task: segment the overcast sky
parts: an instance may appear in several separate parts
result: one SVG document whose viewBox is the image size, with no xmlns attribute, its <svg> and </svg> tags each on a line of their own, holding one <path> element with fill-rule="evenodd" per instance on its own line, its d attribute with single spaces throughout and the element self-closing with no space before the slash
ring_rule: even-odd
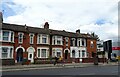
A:
<svg viewBox="0 0 120 77">
<path fill-rule="evenodd" d="M 0 4 L 2 8 L 0 9 L 3 13 L 4 17 L 4 22 L 8 23 L 17 24 L 23 25 L 26 24 L 29 26 L 37 27 L 41 27 L 42 28 L 44 23 L 47 21 L 50 25 L 50 29 L 60 30 L 64 30 L 72 32 L 74 32 L 78 29 L 80 29 L 80 32 L 83 33 L 89 33 L 94 32 L 99 36 L 101 40 L 106 40 L 110 39 L 114 41 L 117 41 L 118 35 L 118 0 L 2 0 L 1 4 Z"/>
</svg>

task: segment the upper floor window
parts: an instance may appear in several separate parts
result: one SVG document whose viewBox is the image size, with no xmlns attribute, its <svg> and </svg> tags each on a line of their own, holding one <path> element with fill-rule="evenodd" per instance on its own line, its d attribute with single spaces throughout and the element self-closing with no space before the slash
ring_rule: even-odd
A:
<svg viewBox="0 0 120 77">
<path fill-rule="evenodd" d="M 37 39 L 37 43 L 40 44 L 41 42 L 41 36 L 42 35 L 38 34 Z"/>
<path fill-rule="evenodd" d="M 45 43 L 46 45 L 47 41 L 47 35 L 42 35 L 42 43 Z"/>
<path fill-rule="evenodd" d="M 14 32 L 12 31 L 3 30 L 3 32 L 1 29 L 0 34 L 0 40 L 6 42 L 14 42 Z"/>
<path fill-rule="evenodd" d="M 19 43 L 23 43 L 23 33 L 18 33 L 18 41 Z"/>
<path fill-rule="evenodd" d="M 66 37 L 65 36 L 66 46 L 68 46 L 68 43 L 69 39 L 70 38 Z"/>
<path fill-rule="evenodd" d="M 10 38 L 11 42 L 14 42 L 14 32 L 11 32 L 11 40 Z"/>
<path fill-rule="evenodd" d="M 49 36 L 44 34 L 38 34 L 37 39 L 37 43 L 40 44 L 48 44 L 48 42 Z"/>
<path fill-rule="evenodd" d="M 62 45 L 63 44 L 62 39 L 63 41 L 62 36 L 53 36 L 53 45 Z"/>
<path fill-rule="evenodd" d="M 9 41 L 9 31 L 3 31 L 3 41 Z"/>
<path fill-rule="evenodd" d="M 71 38 L 71 46 L 75 46 L 75 38 Z"/>
<path fill-rule="evenodd" d="M 76 46 L 81 46 L 80 42 L 81 44 L 80 40 L 81 41 L 79 38 L 77 43 L 78 45 Z"/>
<path fill-rule="evenodd" d="M 33 44 L 34 40 L 34 34 L 31 33 L 29 36 L 30 36 L 30 44 Z"/>
<path fill-rule="evenodd" d="M 83 38 L 82 41 L 82 46 L 85 46 L 85 43 Z"/>
</svg>

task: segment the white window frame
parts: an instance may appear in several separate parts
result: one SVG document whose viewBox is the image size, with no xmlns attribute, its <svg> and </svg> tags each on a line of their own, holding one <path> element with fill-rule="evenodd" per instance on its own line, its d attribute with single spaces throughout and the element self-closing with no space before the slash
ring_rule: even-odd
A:
<svg viewBox="0 0 120 77">
<path fill-rule="evenodd" d="M 41 40 L 42 39 L 41 43 L 44 44 L 48 44 L 48 35 L 44 34 L 42 34 L 41 38 L 42 36 Z M 46 38 L 46 43 L 43 43 L 43 38 Z"/>
<path fill-rule="evenodd" d="M 84 50 L 83 49 L 81 52 L 82 55 L 80 56 L 83 58 L 87 57 L 86 56 L 86 51 Z M 83 51 L 84 51 L 84 57 L 83 55 Z"/>
<path fill-rule="evenodd" d="M 0 34 L 1 38 L 0 36 L 0 41 L 7 42 L 14 42 L 14 32 L 13 31 L 5 30 L 0 30 Z M 9 40 L 3 40 L 4 37 L 3 34 L 4 31 L 9 32 L 8 39 Z M 11 37 L 12 32 L 13 34 Z M 12 41 L 11 39 L 12 37 Z"/>
<path fill-rule="evenodd" d="M 30 44 L 34 44 L 34 34 L 32 33 L 29 34 L 30 39 L 30 41 L 29 39 Z M 32 36 L 32 37 L 31 38 L 31 36 Z"/>
<path fill-rule="evenodd" d="M 37 44 L 49 44 L 49 35 L 45 34 L 38 34 L 37 37 Z M 45 35 L 46 37 L 46 43 L 43 43 L 43 40 L 42 40 Z"/>
<path fill-rule="evenodd" d="M 58 56 L 57 56 L 57 52 L 60 52 L 60 55 L 62 58 L 62 48 L 53 48 L 52 51 L 52 57 L 56 57 L 55 56 L 58 57 L 60 56 Z M 53 55 L 53 53 L 54 53 L 54 54 Z"/>
<path fill-rule="evenodd" d="M 2 31 L 2 40 L 5 42 L 9 42 L 10 40 L 9 36 L 10 38 L 10 31 L 4 30 Z M 8 36 L 3 36 L 4 32 L 8 32 Z M 8 40 L 4 40 L 3 38 L 6 37 L 8 38 Z"/>
<path fill-rule="evenodd" d="M 10 41 L 14 43 L 14 32 L 12 30 L 10 36 L 11 36 L 10 39 Z M 12 34 L 13 32 L 13 36 Z M 12 38 L 12 39 L 11 40 L 11 38 Z"/>
<path fill-rule="evenodd" d="M 37 57 L 40 58 L 48 58 L 49 54 L 49 48 L 42 47 L 38 47 L 37 50 Z M 42 52 L 42 49 L 46 49 L 46 56 L 44 57 L 41 56 Z M 38 50 L 40 50 L 40 56 L 38 56 Z"/>
<path fill-rule="evenodd" d="M 22 44 L 23 43 L 23 39 L 24 33 L 20 32 L 18 34 L 18 43 Z M 21 38 L 21 42 L 20 40 L 20 36 L 19 38 L 20 34 L 22 34 Z"/>
<path fill-rule="evenodd" d="M 78 53 L 80 59 L 81 57 L 81 50 L 78 50 Z"/>
<path fill-rule="evenodd" d="M 72 39 L 73 46 L 75 46 L 75 40 L 77 39 L 73 38 Z"/>
<path fill-rule="evenodd" d="M 69 39 L 70 38 L 66 37 L 65 36 L 66 46 L 68 46 Z"/>
<path fill-rule="evenodd" d="M 63 45 L 63 37 L 61 36 L 53 36 L 52 39 L 52 45 Z M 58 44 L 58 41 L 60 41 L 60 44 Z M 58 38 L 59 37 L 61 38 Z"/>
<path fill-rule="evenodd" d="M 77 40 L 77 46 L 79 46 L 80 48 L 81 44 L 81 39 L 79 37 Z"/>
<path fill-rule="evenodd" d="M 74 50 L 73 49 L 71 53 L 72 57 L 72 58 L 76 58 L 76 51 Z M 74 53 L 73 55 L 73 51 L 75 51 Z"/>
<path fill-rule="evenodd" d="M 86 40 L 82 38 L 81 41 L 81 46 L 86 46 Z M 84 45 L 82 45 L 82 42 L 84 42 Z"/>
<path fill-rule="evenodd" d="M 40 44 L 41 42 L 41 34 L 38 34 L 37 37 L 37 44 Z"/>
<path fill-rule="evenodd" d="M 2 58 L 2 52 L 0 52 L 0 58 L 3 59 L 13 59 L 13 57 L 14 47 L 12 46 L 0 46 L 0 51 L 2 51 L 2 48 L 8 48 L 7 55 L 7 57 L 6 58 Z M 11 54 L 10 51 L 11 47 L 12 49 Z"/>
</svg>

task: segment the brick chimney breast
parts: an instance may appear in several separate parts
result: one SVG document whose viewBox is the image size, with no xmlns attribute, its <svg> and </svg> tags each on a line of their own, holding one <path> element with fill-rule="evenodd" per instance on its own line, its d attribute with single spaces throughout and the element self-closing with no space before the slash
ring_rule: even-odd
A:
<svg viewBox="0 0 120 77">
<path fill-rule="evenodd" d="M 48 22 L 45 22 L 44 27 L 44 29 L 49 29 L 49 25 Z"/>
</svg>

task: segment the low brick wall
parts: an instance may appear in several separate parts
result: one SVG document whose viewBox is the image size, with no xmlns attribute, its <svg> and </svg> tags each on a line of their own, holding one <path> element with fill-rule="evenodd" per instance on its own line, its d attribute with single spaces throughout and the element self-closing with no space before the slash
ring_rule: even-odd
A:
<svg viewBox="0 0 120 77">
<path fill-rule="evenodd" d="M 13 59 L 1 59 L 2 63 L 0 64 L 5 65 L 15 65 L 15 60 Z"/>
<path fill-rule="evenodd" d="M 50 60 L 49 58 L 41 58 L 43 59 L 39 58 L 41 59 L 34 59 L 34 64 L 50 64 L 54 62 L 55 60 L 54 59 Z"/>
<path fill-rule="evenodd" d="M 94 61 L 94 59 L 92 58 L 82 58 L 82 63 L 93 63 Z M 107 62 L 107 59 L 105 58 L 98 58 L 98 62 Z"/>
</svg>

